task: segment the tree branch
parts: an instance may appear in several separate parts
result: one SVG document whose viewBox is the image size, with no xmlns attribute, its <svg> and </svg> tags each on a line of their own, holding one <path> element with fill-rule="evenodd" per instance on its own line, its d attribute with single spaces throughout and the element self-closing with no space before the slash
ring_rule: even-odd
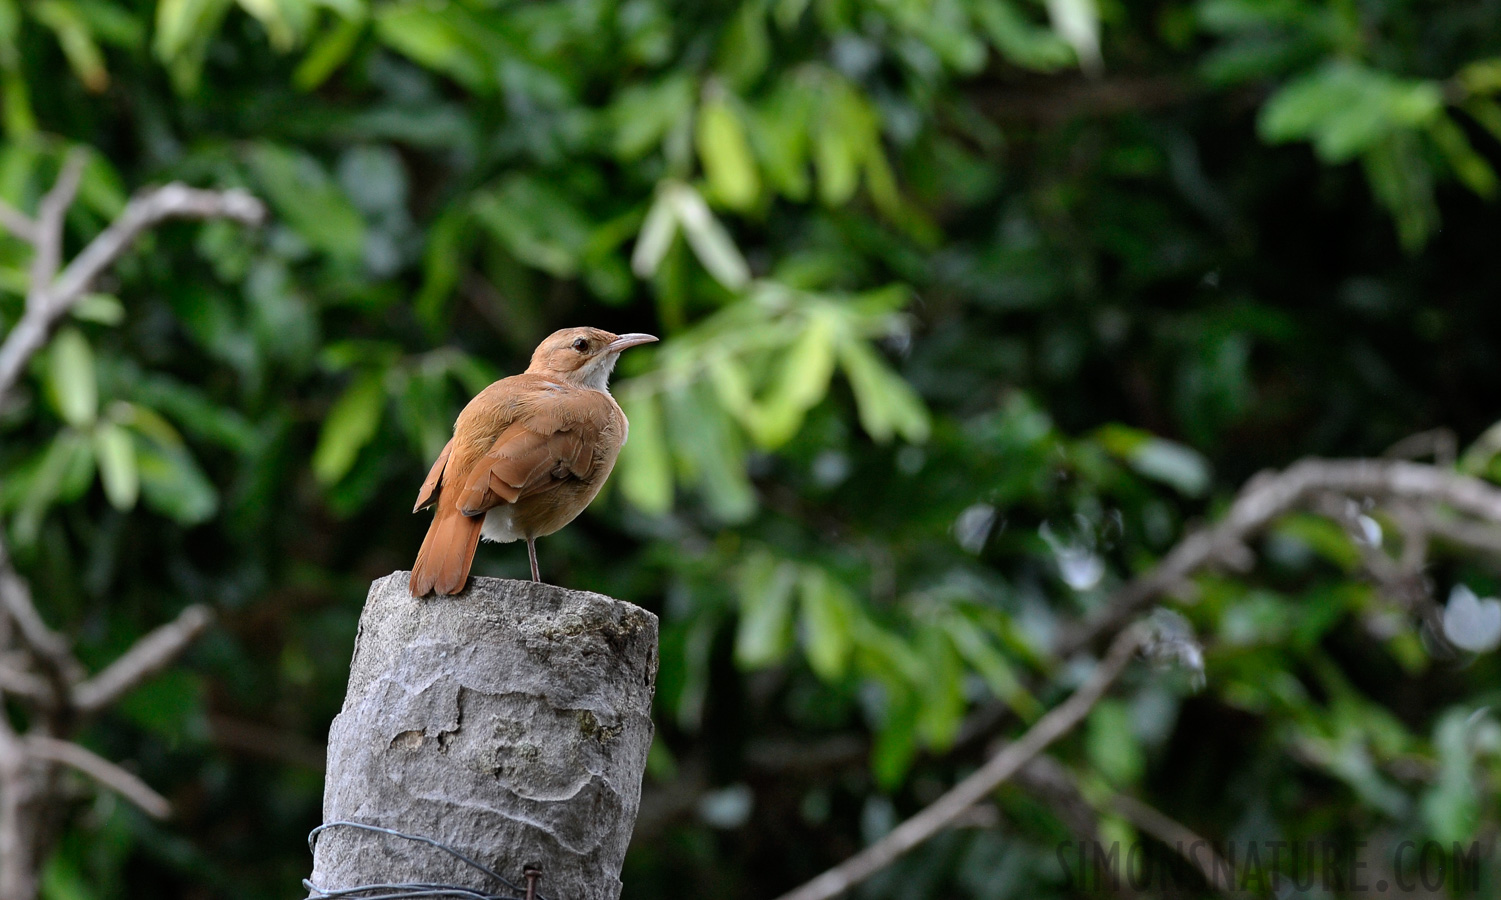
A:
<svg viewBox="0 0 1501 900">
<path fill-rule="evenodd" d="M 163 819 L 170 815 L 171 807 L 168 801 L 139 778 L 78 744 L 40 735 L 28 735 L 23 739 L 26 750 L 35 757 L 69 766 L 86 775 L 130 801 L 154 818 Z"/>
<path fill-rule="evenodd" d="M 1067 657 L 1117 629 L 1158 598 L 1174 589 L 1203 567 L 1227 560 L 1244 561 L 1246 543 L 1285 513 L 1307 506 L 1323 493 L 1386 501 L 1419 502 L 1427 506 L 1447 506 L 1460 515 L 1501 524 L 1501 489 L 1478 479 L 1434 466 L 1398 460 L 1308 460 L 1300 461 L 1282 472 L 1264 472 L 1247 482 L 1223 520 L 1182 540 L 1155 567 L 1117 590 L 1105 608 L 1078 627 L 1064 633 L 1053 649 L 1058 657 Z"/>
<path fill-rule="evenodd" d="M 14 668 L 8 664 L 0 663 L 0 694 L 11 694 L 42 702 L 50 702 L 53 693 L 47 680 L 30 672 Z"/>
<path fill-rule="evenodd" d="M 0 228 L 3 228 L 13 236 L 28 243 L 34 243 L 36 236 L 36 224 L 32 219 L 2 200 L 0 200 Z"/>
<path fill-rule="evenodd" d="M 1236 886 L 1230 874 L 1234 868 L 1216 852 L 1212 844 L 1187 827 L 1146 803 L 1124 794 L 1116 794 L 1110 801 L 1115 810 L 1139 830 L 1155 838 L 1165 846 L 1178 852 L 1180 857 L 1196 868 L 1213 890 L 1229 895 L 1236 893 Z M 1183 852 L 1183 848 L 1201 847 L 1207 852 L 1202 860 L 1197 852 Z"/>
<path fill-rule="evenodd" d="M 1043 716 L 1018 740 L 1008 744 L 981 767 L 913 817 L 909 818 L 871 846 L 793 891 L 778 900 L 829 900 L 842 894 L 884 868 L 905 853 L 937 834 L 1083 720 L 1123 673 L 1145 638 L 1144 628 L 1134 626 L 1121 631 L 1091 676 L 1066 700 Z"/>
<path fill-rule="evenodd" d="M 61 260 L 64 236 L 65 215 L 77 192 L 86 158 L 82 152 L 75 149 L 68 154 L 53 186 L 39 203 L 32 241 L 35 250 L 31 265 L 27 303 L 28 313 L 32 307 L 46 303 L 50 293 L 49 289 Z"/>
<path fill-rule="evenodd" d="M 43 245 L 50 247 L 46 219 L 39 219 L 38 251 L 33 266 L 32 292 L 25 313 L 0 346 L 0 402 L 10 393 L 29 360 L 43 347 L 60 319 L 67 314 L 96 278 L 127 249 L 142 232 L 166 220 L 176 218 L 206 219 L 226 218 L 255 226 L 265 218 L 265 207 L 257 198 L 242 190 L 213 191 L 192 188 L 176 182 L 141 193 L 129 202 L 124 211 L 65 267 L 54 283 L 50 271 L 43 282 L 34 277 L 47 268 Z M 59 190 L 55 187 L 49 198 Z"/>
<path fill-rule="evenodd" d="M 83 677 L 83 667 L 73 656 L 66 640 L 47 626 L 36 609 L 29 587 L 12 566 L 3 533 L 0 531 L 0 608 L 15 625 L 22 639 L 48 677 L 58 701 L 65 700 L 68 686 Z"/>
<path fill-rule="evenodd" d="M 1144 802 L 1123 793 L 1113 793 L 1105 802 L 1118 814 L 1142 832 L 1156 839 L 1198 870 L 1212 890 L 1229 895 L 1235 893 L 1236 886 L 1229 874 L 1234 870 L 1214 849 L 1210 843 L 1189 828 Z M 1024 767 L 1017 777 L 1019 785 L 1039 795 L 1082 840 L 1099 840 L 1098 813 L 1094 804 L 1083 795 L 1077 773 L 1048 755 L 1040 755 Z M 1206 851 L 1204 857 L 1191 850 L 1196 846 Z"/>
<path fill-rule="evenodd" d="M 183 610 L 176 619 L 155 629 L 140 639 L 128 650 L 98 674 L 76 686 L 72 693 L 73 706 L 82 714 L 87 715 L 101 710 L 169 664 L 206 629 L 213 619 L 212 611 L 204 605 L 196 604 Z"/>
<path fill-rule="evenodd" d="M 36 875 L 31 852 L 31 842 L 26 827 L 29 809 L 34 799 L 34 789 L 28 771 L 28 757 L 21 739 L 13 729 L 4 709 L 0 707 L 0 898 L 29 897 L 34 895 Z"/>
</svg>

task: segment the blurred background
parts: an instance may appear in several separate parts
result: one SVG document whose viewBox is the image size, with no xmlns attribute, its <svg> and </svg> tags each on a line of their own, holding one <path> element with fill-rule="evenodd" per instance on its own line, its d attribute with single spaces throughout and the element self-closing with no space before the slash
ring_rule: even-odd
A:
<svg viewBox="0 0 1501 900">
<path fill-rule="evenodd" d="M 1059 658 L 1053 641 L 1199 524 L 1215 520 L 1250 475 L 1309 455 L 1378 456 L 1399 442 L 1472 474 L 1491 475 L 1501 408 L 1501 207 L 1501 4 L 1494 0 L 1047 0 L 413 0 L 0 0 L 0 198 L 32 211 L 71 147 L 88 153 L 79 200 L 67 217 L 69 253 L 100 230 L 139 187 L 169 180 L 251 190 L 271 207 L 268 225 L 169 224 L 127 254 L 30 368 L 19 400 L 0 412 L 0 519 L 44 616 L 96 667 L 193 601 L 212 604 L 219 620 L 180 661 L 87 727 L 81 742 L 137 772 L 177 807 L 162 824 L 81 779 L 63 783 L 61 838 L 42 873 L 45 898 L 294 898 L 310 866 L 305 834 L 320 821 L 323 740 L 342 699 L 357 618 L 370 579 L 410 566 L 429 519 L 410 506 L 462 403 L 492 379 L 520 371 L 540 337 L 570 324 L 661 334 L 663 343 L 627 354 L 614 381 L 632 436 L 605 494 L 574 525 L 538 545 L 545 579 L 638 602 L 662 618 L 656 739 L 624 897 L 771 898 L 840 861 L 931 800 L 1077 685 L 1089 657 Z M 1404 840 L 1495 841 L 1501 756 L 1497 654 L 1442 646 L 1409 606 L 1362 575 L 1357 541 L 1331 520 L 1302 514 L 1278 521 L 1249 571 L 1204 574 L 1175 606 L 1203 646 L 1203 669 L 1140 667 L 1050 754 L 1055 778 L 1024 779 L 863 888 L 864 898 L 1080 896 L 1055 854 L 1060 840 L 1137 840 L 1145 806 L 1212 840 L 1366 840 L 1374 859 Z M 1494 559 L 1439 546 L 1425 576 L 1434 599 L 1488 611 L 1500 574 Z M 30 246 L 0 239 L 0 333 L 21 314 Z M 525 551 L 491 544 L 478 551 L 476 574 L 525 578 Z M 100 429 L 124 429 L 131 453 L 95 461 Z"/>
</svg>

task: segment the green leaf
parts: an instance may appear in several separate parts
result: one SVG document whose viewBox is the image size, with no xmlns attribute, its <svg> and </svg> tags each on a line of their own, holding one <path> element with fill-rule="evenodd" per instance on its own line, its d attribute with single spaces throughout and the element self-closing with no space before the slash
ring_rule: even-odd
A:
<svg viewBox="0 0 1501 900">
<path fill-rule="evenodd" d="M 995 697 L 1005 702 L 1025 721 L 1032 721 L 1043 711 L 1039 703 L 1026 689 L 1003 652 L 980 625 L 965 615 L 952 615 L 944 618 L 943 623 L 956 649 L 967 663 L 981 676 Z"/>
<path fill-rule="evenodd" d="M 21 12 L 16 0 L 0 0 L 0 66 L 8 70 L 13 70 L 18 64 L 18 40 L 21 28 Z"/>
<path fill-rule="evenodd" d="M 181 91 L 196 88 L 201 69 L 209 44 L 225 15 L 233 5 L 233 0 L 159 0 L 156 7 L 156 27 L 154 31 L 154 52 L 158 58 L 169 66 L 174 82 Z"/>
<path fill-rule="evenodd" d="M 922 700 L 918 713 L 917 726 L 919 734 L 926 745 L 941 750 L 951 745 L 962 723 L 966 706 L 963 686 L 964 666 L 943 626 L 928 620 L 919 627 L 915 643 L 926 676 L 916 685 Z"/>
<path fill-rule="evenodd" d="M 106 422 L 93 431 L 93 444 L 96 461 L 106 496 L 113 507 L 123 511 L 133 508 L 138 498 L 140 484 L 134 443 L 129 433 L 121 425 Z"/>
<path fill-rule="evenodd" d="M 184 526 L 198 525 L 210 519 L 218 509 L 218 492 L 183 446 L 165 446 L 143 438 L 136 442 L 136 461 L 139 474 L 142 500 L 148 508 Z"/>
<path fill-rule="evenodd" d="M 810 191 L 809 162 L 809 132 L 815 94 L 793 84 L 782 86 L 755 111 L 751 139 L 768 183 L 784 196 L 796 202 L 806 201 Z"/>
<path fill-rule="evenodd" d="M 658 82 L 644 85 L 633 84 L 623 89 L 610 108 L 609 118 L 614 130 L 613 148 L 616 156 L 626 162 L 635 161 L 657 147 L 674 128 L 691 114 L 693 102 L 693 80 L 685 74 L 675 73 Z"/>
<path fill-rule="evenodd" d="M 813 158 L 818 175 L 819 197 L 828 206 L 841 206 L 852 198 L 857 188 L 860 162 L 869 148 L 858 145 L 860 139 L 867 136 L 857 132 L 851 121 L 860 118 L 860 110 L 851 109 L 859 102 L 847 90 L 833 92 L 825 101 L 825 108 L 814 133 Z"/>
<path fill-rule="evenodd" d="M 248 158 L 259 184 L 278 213 L 304 241 L 338 259 L 349 261 L 359 260 L 363 252 L 366 228 L 363 218 L 318 162 L 305 153 L 262 141 L 252 147 Z"/>
<path fill-rule="evenodd" d="M 85 436 L 77 431 L 65 430 L 55 437 L 44 452 L 32 476 L 15 518 L 16 537 L 19 544 L 28 545 L 36 540 L 42 518 L 55 502 L 69 493 L 70 482 L 76 483 L 81 475 L 92 481 L 93 462 Z"/>
<path fill-rule="evenodd" d="M 146 731 L 176 743 L 187 740 L 207 738 L 206 723 L 203 717 L 203 683 L 198 675 L 179 669 L 173 669 L 157 675 L 131 691 L 119 700 L 113 710 Z"/>
<path fill-rule="evenodd" d="M 1098 75 L 1102 68 L 1100 45 L 1100 13 L 1095 0 L 1047 0 L 1046 4 L 1054 32 L 1073 48 L 1082 69 L 1092 75 Z"/>
<path fill-rule="evenodd" d="M 1474 193 L 1483 198 L 1490 199 L 1496 195 L 1497 177 L 1491 166 L 1473 147 L 1461 128 L 1447 115 L 1439 115 L 1434 118 L 1428 127 L 1430 136 L 1445 158 L 1449 166 L 1459 180 Z"/>
<path fill-rule="evenodd" d="M 292 75 L 293 84 L 300 90 L 312 91 L 322 84 L 349 59 L 365 30 L 366 20 L 362 17 L 343 19 L 313 44 Z"/>
<path fill-rule="evenodd" d="M 631 388 L 627 383 L 615 392 L 629 423 L 628 440 L 622 449 L 615 478 L 619 480 L 621 491 L 626 500 L 648 515 L 664 515 L 672 509 L 673 491 L 671 457 L 664 432 L 663 419 L 658 398 L 648 390 Z"/>
<path fill-rule="evenodd" d="M 634 249 L 631 262 L 632 269 L 638 277 L 648 278 L 655 274 L 670 248 L 677 231 L 677 221 L 674 203 L 669 199 L 665 190 L 659 190 L 643 221 Z"/>
<path fill-rule="evenodd" d="M 376 434 L 385 404 L 385 392 L 380 372 L 368 371 L 357 377 L 328 413 L 312 458 L 312 471 L 322 484 L 331 485 L 343 478 L 352 467 L 359 453 Z"/>
<path fill-rule="evenodd" d="M 1258 121 L 1259 134 L 1269 144 L 1310 139 L 1321 160 L 1331 164 L 1347 161 L 1368 150 L 1395 131 L 1429 125 L 1442 112 L 1443 96 L 1441 85 L 1430 81 L 1405 80 L 1349 62 L 1334 62 L 1289 82 L 1265 104 Z"/>
<path fill-rule="evenodd" d="M 875 441 L 884 442 L 896 434 L 911 442 L 925 441 L 930 431 L 929 415 L 921 400 L 907 383 L 888 368 L 871 347 L 862 340 L 852 337 L 839 342 L 840 364 L 851 385 L 862 427 Z"/>
<path fill-rule="evenodd" d="M 22 139 L 37 132 L 37 123 L 30 101 L 26 81 L 19 71 L 7 67 L 3 74 L 3 114 L 3 120 L 6 134 L 13 139 Z"/>
<path fill-rule="evenodd" d="M 454 4 L 433 5 L 421 2 L 388 3 L 379 7 L 374 19 L 376 33 L 382 42 L 423 66 L 448 75 L 468 89 L 478 92 L 486 92 L 493 87 L 495 78 L 492 62 L 484 51 L 473 44 L 465 25 L 457 19 Z"/>
<path fill-rule="evenodd" d="M 59 330 L 52 342 L 49 358 L 48 385 L 51 400 L 64 420 L 75 427 L 83 428 L 92 424 L 98 412 L 98 392 L 93 353 L 90 344 L 77 328 L 66 327 Z"/>
<path fill-rule="evenodd" d="M 700 108 L 697 120 L 696 137 L 699 156 L 707 178 L 710 195 L 729 208 L 743 211 L 752 208 L 760 198 L 760 180 L 743 123 L 726 98 L 721 95 L 710 97 Z"/>
<path fill-rule="evenodd" d="M 1441 716 L 1435 728 L 1434 741 L 1438 765 L 1437 778 L 1421 799 L 1421 812 L 1432 838 L 1445 844 L 1460 842 L 1471 838 L 1480 820 L 1480 789 L 1476 783 L 1474 751 L 1470 745 L 1471 724 L 1485 725 L 1484 713 L 1478 717 L 1465 709 L 1449 709 Z"/>
<path fill-rule="evenodd" d="M 712 395 L 710 386 L 701 382 L 669 389 L 664 396 L 668 425 L 664 432 L 670 436 L 676 462 L 686 481 L 696 484 L 709 511 L 717 518 L 727 523 L 747 520 L 756 510 L 756 497 L 746 473 L 745 450 L 738 431 Z"/>
<path fill-rule="evenodd" d="M 1129 707 L 1121 701 L 1107 698 L 1098 704 L 1087 719 L 1085 734 L 1085 749 L 1092 767 L 1115 786 L 1123 789 L 1139 783 L 1145 768 L 1144 755 L 1134 731 Z"/>
<path fill-rule="evenodd" d="M 109 77 L 102 54 L 86 22 L 74 4 L 65 0 L 39 0 L 31 5 L 32 14 L 55 33 L 65 56 L 74 72 L 87 89 L 97 93 L 108 87 Z"/>
<path fill-rule="evenodd" d="M 750 0 L 741 4 L 724 34 L 717 55 L 716 69 L 727 82 L 738 90 L 749 86 L 765 71 L 771 55 L 771 45 L 767 28 L 765 4 L 759 0 Z"/>
<path fill-rule="evenodd" d="M 826 396 L 834 367 L 836 345 L 838 337 L 832 317 L 826 314 L 811 315 L 800 336 L 776 363 L 776 375 L 774 384 L 753 420 L 753 432 L 758 444 L 767 449 L 774 449 L 784 444 L 794 436 L 802 425 L 806 413 Z"/>
<path fill-rule="evenodd" d="M 1074 60 L 1074 54 L 1068 43 L 1055 32 L 1029 21 L 1018 11 L 1013 0 L 979 0 L 973 5 L 972 14 L 998 52 L 1009 61 L 1021 67 L 1046 72 L 1051 72 L 1069 66 Z"/>
<path fill-rule="evenodd" d="M 473 244 L 474 232 L 468 207 L 457 203 L 441 212 L 427 230 L 427 242 L 424 252 L 423 281 L 413 304 L 416 314 L 430 333 L 437 334 L 443 323 L 447 302 L 462 276 L 467 257 Z"/>
<path fill-rule="evenodd" d="M 572 277 L 577 274 L 581 257 L 589 241 L 593 225 L 565 194 L 543 180 L 522 175 L 508 177 L 497 189 L 477 194 L 472 207 L 476 217 L 505 249 L 522 262 L 558 277 Z"/>
<path fill-rule="evenodd" d="M 1099 430 L 1096 437 L 1106 450 L 1123 459 L 1139 474 L 1170 486 L 1187 496 L 1200 497 L 1208 490 L 1211 476 L 1208 461 L 1199 453 L 1188 446 L 1161 438 L 1144 431 L 1113 423 Z"/>
<path fill-rule="evenodd" d="M 790 563 L 778 560 L 768 553 L 761 551 L 751 554 L 740 567 L 737 579 L 737 593 L 741 613 L 735 641 L 736 663 L 747 670 L 780 663 L 792 646 L 791 620 L 793 591 L 797 581 L 797 568 Z"/>
<path fill-rule="evenodd" d="M 1273 528 L 1272 533 L 1281 537 L 1293 540 L 1303 545 L 1316 554 L 1347 572 L 1353 572 L 1361 566 L 1361 554 L 1344 528 L 1326 518 L 1309 514 L 1298 513 L 1282 517 Z"/>
<path fill-rule="evenodd" d="M 259 21 L 265 30 L 273 49 L 283 53 L 292 48 L 298 40 L 298 29 L 289 16 L 289 12 L 307 9 L 304 4 L 285 4 L 279 0 L 235 0 L 241 8 Z"/>
<path fill-rule="evenodd" d="M 825 681 L 835 681 L 844 678 L 854 645 L 854 628 L 858 613 L 856 601 L 845 587 L 824 570 L 815 566 L 804 567 L 799 579 L 800 619 L 806 656 L 814 672 Z"/>
<path fill-rule="evenodd" d="M 729 234 L 709 210 L 707 205 L 697 191 L 681 182 L 665 185 L 663 194 L 695 255 L 703 266 L 721 285 L 731 290 L 739 290 L 749 283 L 750 273 L 748 264 Z"/>
<path fill-rule="evenodd" d="M 119 299 L 111 295 L 95 293 L 90 293 L 82 296 L 72 309 L 71 314 L 75 319 L 110 326 L 119 325 L 125 318 L 125 309 Z"/>
<path fill-rule="evenodd" d="M 887 707 L 885 718 L 873 744 L 871 754 L 871 770 L 878 784 L 889 792 L 899 786 L 916 758 L 919 747 L 917 721 L 920 711 L 919 701 L 911 690 L 886 683 Z"/>
<path fill-rule="evenodd" d="M 145 405 L 159 409 L 172 418 L 188 433 L 241 453 L 256 445 L 261 435 L 239 410 L 215 403 L 201 390 L 161 374 L 148 375 L 137 372 L 131 375 L 132 396 Z M 181 442 L 161 441 L 166 444 Z"/>
</svg>

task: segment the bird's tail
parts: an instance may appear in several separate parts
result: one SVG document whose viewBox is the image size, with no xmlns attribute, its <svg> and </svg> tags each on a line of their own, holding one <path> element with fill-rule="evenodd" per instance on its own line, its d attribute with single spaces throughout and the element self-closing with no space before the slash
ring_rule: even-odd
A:
<svg viewBox="0 0 1501 900">
<path fill-rule="evenodd" d="M 455 506 L 439 500 L 432 523 L 423 542 L 411 574 L 410 587 L 413 596 L 422 597 L 434 591 L 441 595 L 457 594 L 465 587 L 484 521 L 485 515 L 466 516 Z"/>
</svg>

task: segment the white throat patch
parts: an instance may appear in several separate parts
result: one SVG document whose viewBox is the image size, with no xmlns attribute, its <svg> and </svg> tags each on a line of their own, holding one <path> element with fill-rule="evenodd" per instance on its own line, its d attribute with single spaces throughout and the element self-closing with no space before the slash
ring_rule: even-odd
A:
<svg viewBox="0 0 1501 900">
<path fill-rule="evenodd" d="M 600 355 L 589 361 L 580 371 L 579 383 L 587 388 L 608 393 L 608 380 L 619 358 L 619 352 L 612 352 Z"/>
</svg>

